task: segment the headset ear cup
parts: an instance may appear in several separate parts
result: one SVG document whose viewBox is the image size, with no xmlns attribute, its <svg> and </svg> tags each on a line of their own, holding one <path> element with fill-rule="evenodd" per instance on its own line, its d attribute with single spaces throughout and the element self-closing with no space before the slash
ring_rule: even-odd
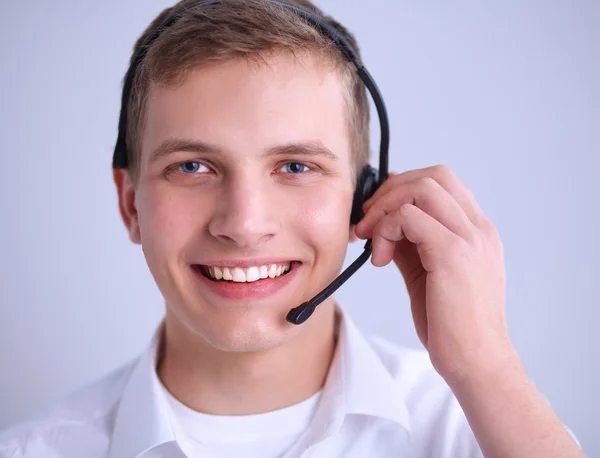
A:
<svg viewBox="0 0 600 458">
<path fill-rule="evenodd" d="M 352 210 L 350 220 L 351 225 L 356 225 L 364 217 L 364 213 L 362 207 L 364 203 L 374 194 L 378 186 L 378 170 L 367 164 L 361 171 L 358 178 L 353 200 Z"/>
</svg>

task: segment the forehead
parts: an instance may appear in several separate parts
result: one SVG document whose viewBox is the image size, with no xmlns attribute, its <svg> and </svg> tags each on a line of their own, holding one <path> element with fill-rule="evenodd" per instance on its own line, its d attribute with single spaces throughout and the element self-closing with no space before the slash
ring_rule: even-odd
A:
<svg viewBox="0 0 600 458">
<path fill-rule="evenodd" d="M 259 62 L 244 60 L 229 61 L 202 66 L 194 70 L 177 86 L 151 85 L 146 106 L 146 121 L 141 144 L 141 163 L 146 162 L 151 151 L 168 139 L 182 139 L 206 142 L 217 145 L 222 150 L 248 157 L 279 145 L 297 142 L 320 142 L 343 160 L 350 161 L 350 141 L 348 129 L 348 94 L 341 72 L 308 55 L 298 57 L 285 53 L 276 53 Z"/>
</svg>

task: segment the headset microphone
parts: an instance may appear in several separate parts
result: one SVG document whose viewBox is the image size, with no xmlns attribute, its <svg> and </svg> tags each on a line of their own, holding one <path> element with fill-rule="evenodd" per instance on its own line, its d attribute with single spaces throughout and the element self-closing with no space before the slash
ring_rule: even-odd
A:
<svg viewBox="0 0 600 458">
<path fill-rule="evenodd" d="M 277 0 L 262 0 L 295 12 L 322 33 L 330 38 L 347 60 L 353 64 L 371 96 L 378 114 L 381 130 L 379 161 L 378 170 L 368 165 L 360 171 L 354 196 L 350 223 L 356 225 L 364 215 L 362 208 L 365 201 L 370 198 L 387 177 L 388 172 L 389 128 L 387 112 L 380 92 L 375 82 L 365 67 L 361 64 L 357 53 L 347 39 L 335 27 L 318 16 L 302 8 Z M 221 0 L 205 0 L 185 5 L 175 12 L 153 31 L 145 42 L 139 47 L 132 59 L 124 80 L 117 140 L 114 151 L 112 165 L 114 169 L 128 168 L 128 160 L 126 140 L 127 114 L 127 106 L 136 70 L 152 45 L 164 30 L 172 26 L 188 11 L 221 3 Z M 372 249 L 372 240 L 367 240 L 362 254 L 323 290 L 310 300 L 289 311 L 286 320 L 295 325 L 303 324 L 312 314 L 318 305 L 329 297 L 357 271 L 370 257 Z"/>
<path fill-rule="evenodd" d="M 344 283 L 367 261 L 371 254 L 372 246 L 371 248 L 372 241 L 368 240 L 365 245 L 363 253 L 345 270 L 322 291 L 310 300 L 289 311 L 286 318 L 288 322 L 298 325 L 306 321 L 312 314 L 315 310 L 317 306 L 331 295 Z"/>
</svg>

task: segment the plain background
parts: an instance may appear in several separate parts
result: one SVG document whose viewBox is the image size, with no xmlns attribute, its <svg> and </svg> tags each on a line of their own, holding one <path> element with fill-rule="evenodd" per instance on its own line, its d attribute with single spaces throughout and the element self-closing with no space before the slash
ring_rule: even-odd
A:
<svg viewBox="0 0 600 458">
<path fill-rule="evenodd" d="M 504 240 L 508 281 L 507 311 L 511 334 L 532 378 L 582 443 L 589 456 L 600 456 L 600 438 L 598 426 L 600 374 L 598 307 L 600 244 L 598 240 L 600 117 L 600 1 L 505 0 L 501 2 L 396 0 L 321 0 L 316 3 L 337 18 L 358 36 L 367 66 L 384 94 L 391 121 L 391 169 L 398 172 L 441 163 L 449 165 L 470 188 Z M 133 358 L 144 348 L 163 313 L 163 303 L 138 246 L 130 244 L 118 213 L 110 166 L 117 124 L 122 79 L 134 41 L 155 15 L 172 3 L 166 0 L 62 0 L 58 2 L 1 0 L 0 144 L 1 148 L 0 223 L 0 427 L 6 427 Z M 377 333 L 399 344 L 418 347 L 402 280 L 394 265 L 378 269 L 368 263 L 336 296 L 364 331 Z M 350 247 L 347 262 L 359 254 L 362 244 Z"/>
</svg>

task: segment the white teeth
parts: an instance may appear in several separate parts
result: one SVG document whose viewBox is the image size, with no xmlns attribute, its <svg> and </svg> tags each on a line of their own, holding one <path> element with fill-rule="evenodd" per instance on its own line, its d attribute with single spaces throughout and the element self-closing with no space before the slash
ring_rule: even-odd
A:
<svg viewBox="0 0 600 458">
<path fill-rule="evenodd" d="M 258 266 L 253 266 L 246 268 L 234 267 L 234 268 L 214 266 L 209 267 L 206 271 L 210 277 L 216 280 L 223 280 L 241 283 L 246 282 L 253 282 L 260 279 L 275 278 L 287 272 L 291 269 L 291 264 L 290 262 L 282 264 L 274 264 Z"/>
<path fill-rule="evenodd" d="M 263 265 L 264 266 L 260 266 L 260 278 L 263 279 L 268 278 L 268 267 Z"/>
<path fill-rule="evenodd" d="M 269 266 L 268 274 L 269 278 L 275 278 L 277 274 L 277 266 L 274 264 L 273 264 Z"/>
<path fill-rule="evenodd" d="M 215 266 L 213 271 L 214 277 L 217 280 L 221 280 L 223 277 L 223 271 L 220 267 L 216 266 Z"/>
<path fill-rule="evenodd" d="M 259 271 L 259 267 L 251 267 L 247 269 L 245 277 L 247 282 L 253 282 L 259 279 L 260 279 Z"/>
<path fill-rule="evenodd" d="M 234 282 L 244 282 L 246 281 L 246 277 L 245 273 L 241 268 L 237 267 L 235 267 L 232 271 L 232 278 Z"/>
</svg>

